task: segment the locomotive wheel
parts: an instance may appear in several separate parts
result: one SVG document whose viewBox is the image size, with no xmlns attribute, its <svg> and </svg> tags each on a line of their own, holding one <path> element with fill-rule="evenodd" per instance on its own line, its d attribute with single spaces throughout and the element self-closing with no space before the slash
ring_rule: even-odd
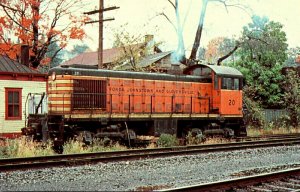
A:
<svg viewBox="0 0 300 192">
<path fill-rule="evenodd" d="M 192 145 L 201 143 L 205 141 L 205 136 L 200 128 L 190 128 L 187 132 L 184 138 L 185 140 L 185 144 L 192 144 Z"/>
<path fill-rule="evenodd" d="M 85 144 L 85 145 L 89 145 L 92 144 L 93 138 L 92 133 L 89 131 L 81 131 L 79 132 L 78 133 L 76 139 L 76 140 Z"/>
<path fill-rule="evenodd" d="M 225 138 L 232 138 L 234 135 L 234 130 L 233 130 L 229 128 L 225 128 L 224 130 L 224 134 Z"/>
<path fill-rule="evenodd" d="M 63 152 L 63 146 L 61 145 L 55 145 L 51 148 L 53 149 L 55 153 L 62 154 Z"/>
</svg>

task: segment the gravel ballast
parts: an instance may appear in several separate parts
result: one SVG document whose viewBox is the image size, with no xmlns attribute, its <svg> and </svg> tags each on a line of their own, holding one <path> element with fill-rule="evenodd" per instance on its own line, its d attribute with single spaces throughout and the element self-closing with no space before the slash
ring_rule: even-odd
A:
<svg viewBox="0 0 300 192">
<path fill-rule="evenodd" d="M 198 155 L 180 156 L 173 157 L 109 163 L 101 163 L 94 165 L 88 165 L 72 167 L 49 168 L 24 171 L 4 172 L 0 172 L 0 191 L 92 191 L 130 191 L 143 189 L 143 187 L 156 187 L 167 188 L 180 187 L 184 186 L 233 178 L 240 176 L 247 176 L 252 174 L 263 173 L 287 168 L 300 167 L 300 144 L 295 146 L 275 147 L 243 150 L 228 152 L 207 153 Z"/>
</svg>

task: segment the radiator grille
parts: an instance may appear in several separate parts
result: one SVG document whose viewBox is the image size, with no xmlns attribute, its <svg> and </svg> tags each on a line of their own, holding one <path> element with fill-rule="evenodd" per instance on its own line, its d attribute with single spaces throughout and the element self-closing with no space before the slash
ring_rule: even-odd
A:
<svg viewBox="0 0 300 192">
<path fill-rule="evenodd" d="M 72 105 L 72 109 L 82 109 L 95 108 L 106 109 L 106 94 L 107 84 L 105 80 L 85 80 L 75 79 L 77 80 L 73 80 L 73 84 Z"/>
</svg>

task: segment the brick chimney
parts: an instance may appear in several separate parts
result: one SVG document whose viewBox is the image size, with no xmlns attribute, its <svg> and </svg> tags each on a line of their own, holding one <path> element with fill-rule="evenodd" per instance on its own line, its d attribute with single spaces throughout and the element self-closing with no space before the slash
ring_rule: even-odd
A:
<svg viewBox="0 0 300 192">
<path fill-rule="evenodd" d="M 29 46 L 27 45 L 21 45 L 21 64 L 26 66 L 29 67 Z"/>
<path fill-rule="evenodd" d="M 148 49 L 147 54 L 154 54 L 154 44 L 155 46 L 154 39 L 154 35 L 147 34 L 146 36 L 145 34 L 145 44 Z"/>
</svg>

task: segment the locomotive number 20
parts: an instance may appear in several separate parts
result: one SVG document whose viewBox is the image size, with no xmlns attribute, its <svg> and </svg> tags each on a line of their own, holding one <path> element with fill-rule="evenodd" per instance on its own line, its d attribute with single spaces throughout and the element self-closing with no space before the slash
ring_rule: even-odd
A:
<svg viewBox="0 0 300 192">
<path fill-rule="evenodd" d="M 230 98 L 229 103 L 230 106 L 233 105 L 231 106 L 235 105 L 235 100 L 233 99 L 232 101 Z"/>
</svg>

